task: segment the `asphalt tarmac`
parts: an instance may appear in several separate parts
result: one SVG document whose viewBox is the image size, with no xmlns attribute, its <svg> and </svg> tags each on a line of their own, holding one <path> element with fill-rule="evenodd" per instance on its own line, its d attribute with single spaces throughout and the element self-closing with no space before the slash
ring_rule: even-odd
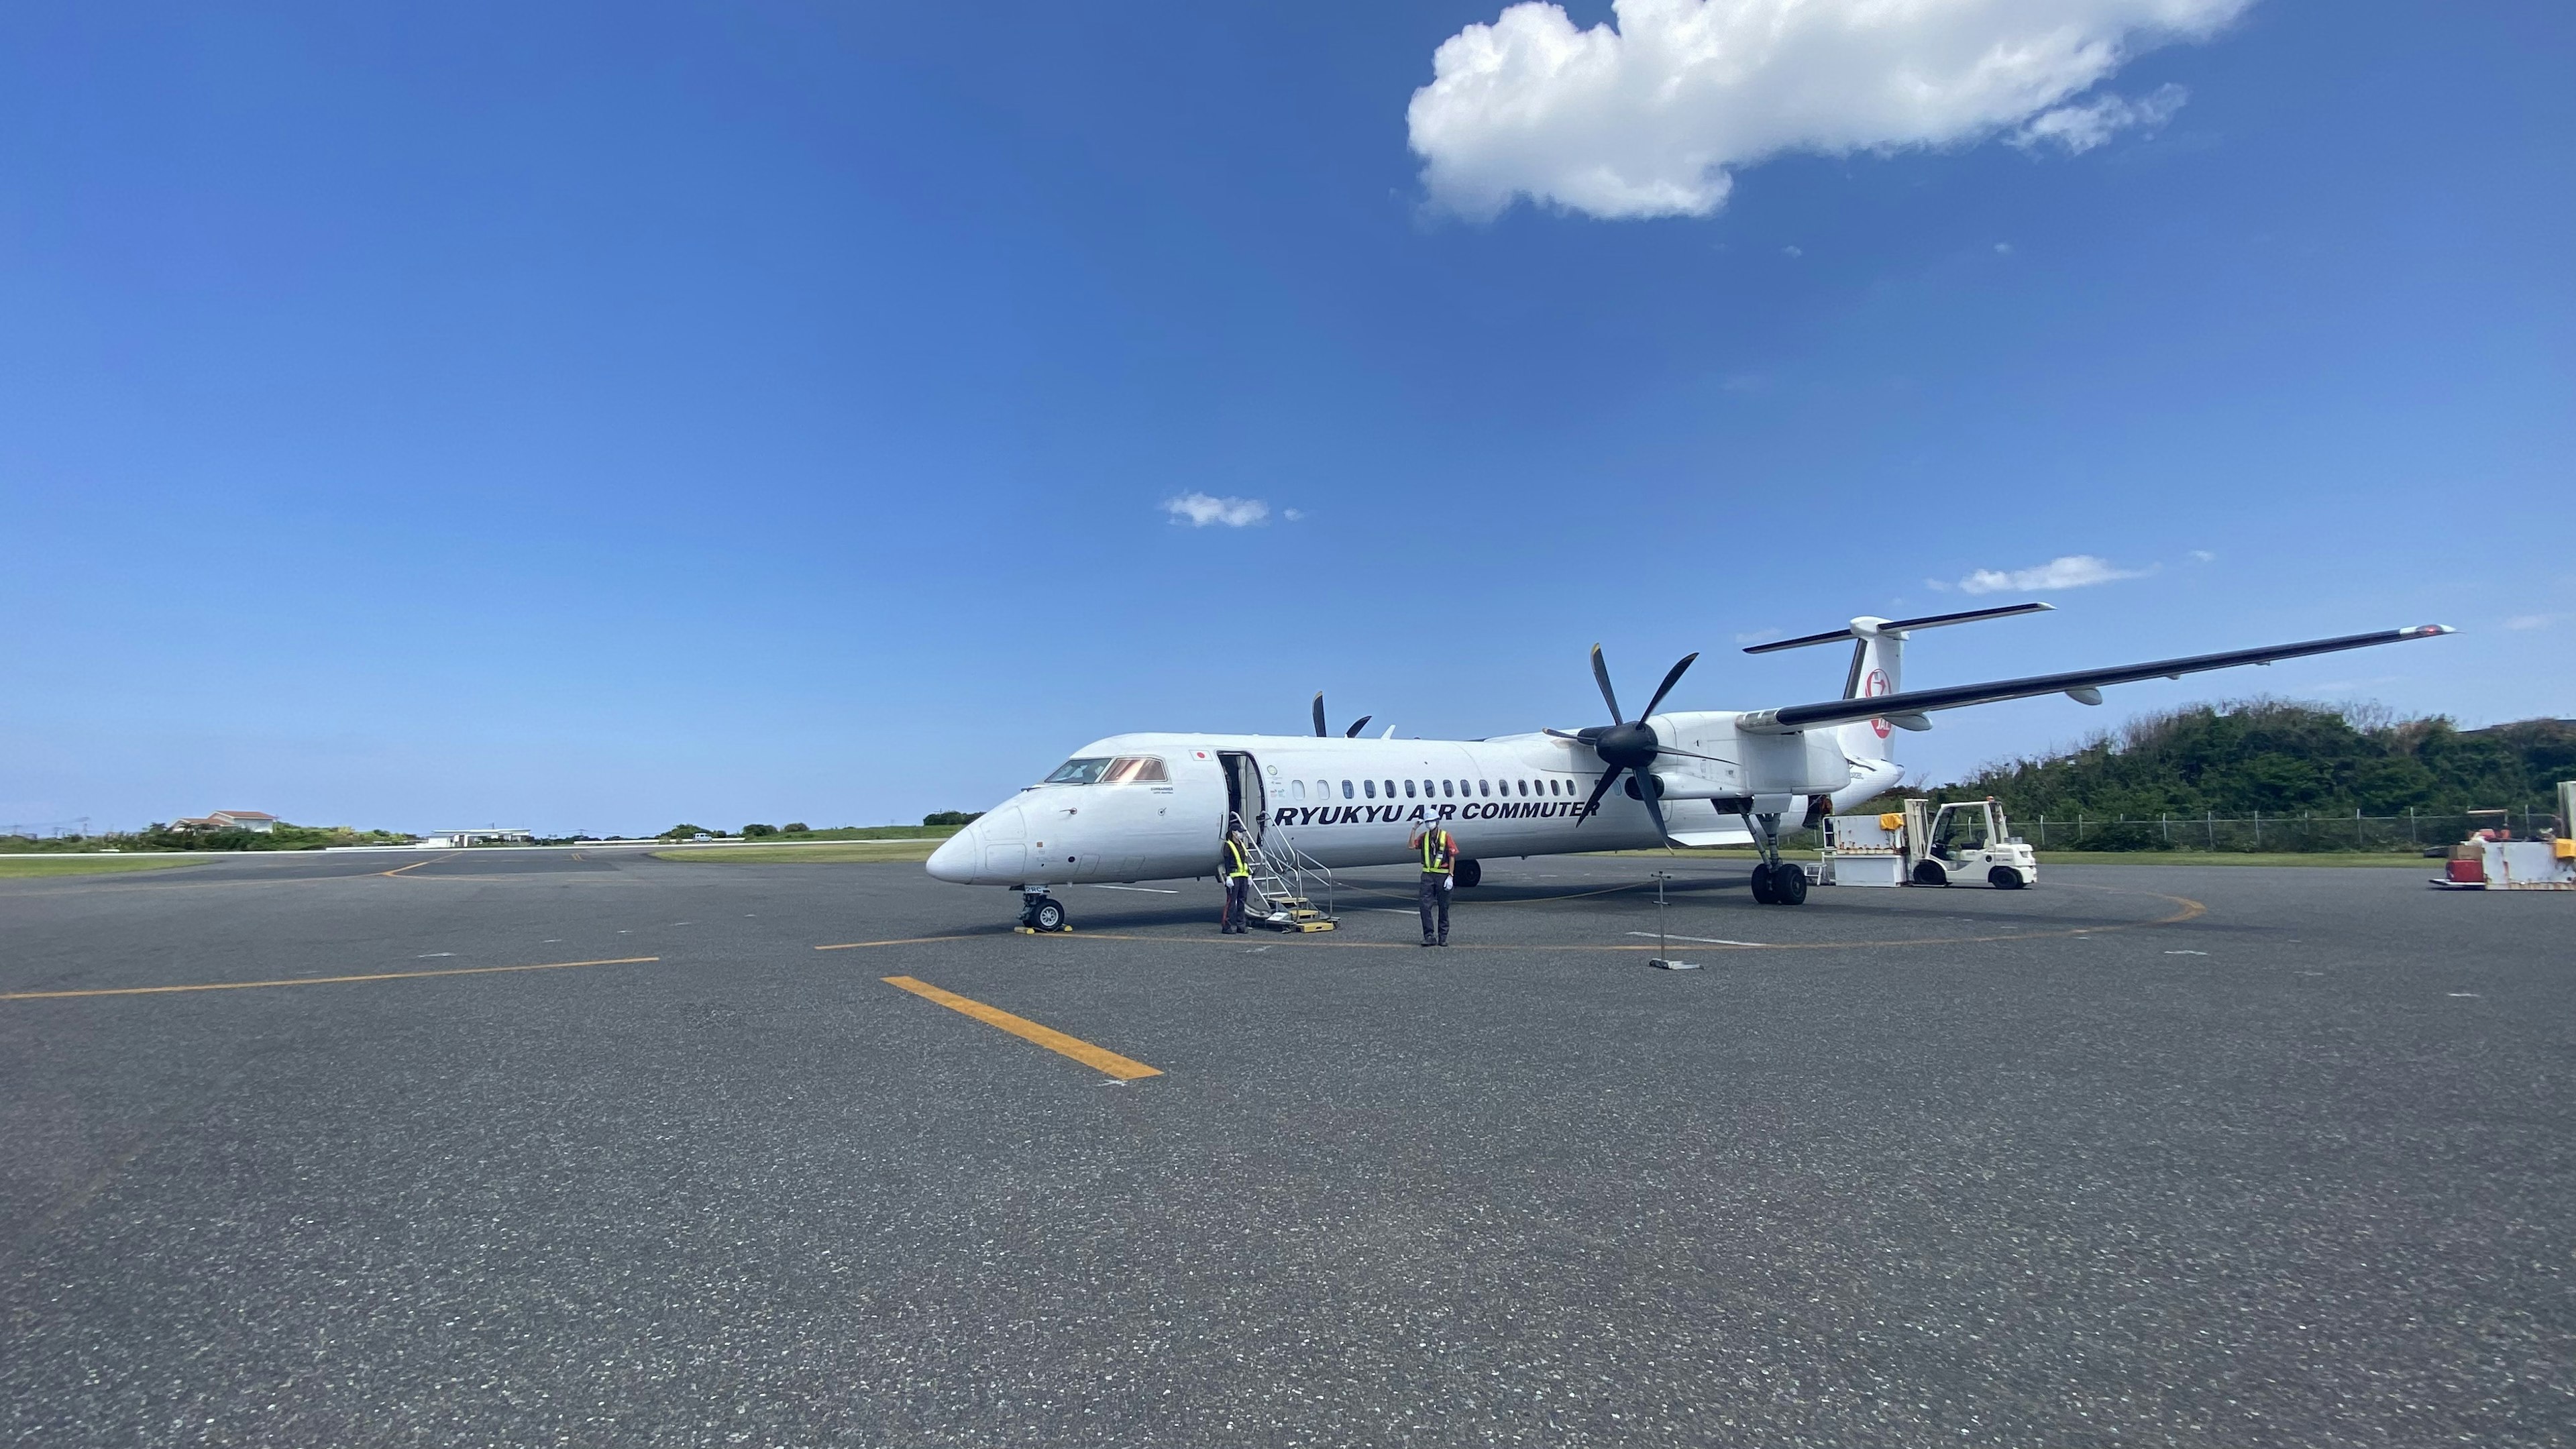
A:
<svg viewBox="0 0 2576 1449">
<path fill-rule="evenodd" d="M 1072 936 L 1013 935 L 1013 897 L 931 882 L 915 864 L 686 864 L 600 851 L 254 858 L 138 875 L 0 882 L 0 1440 L 23 1445 L 2421 1445 L 2567 1445 L 2576 1435 L 2574 896 L 2439 894 L 2411 870 L 2062 868 L 2028 892 L 1818 889 L 1802 909 L 1753 905 L 1740 863 L 1681 862 L 1663 919 L 1695 973 L 1649 970 L 1657 915 L 1643 857 L 1496 862 L 1459 904 L 1452 949 L 1420 950 L 1403 871 L 1348 873 L 1336 934 L 1217 937 L 1213 884 L 1067 889 Z M 1129 1080 L 884 980 L 901 975 L 1155 1071 Z"/>
</svg>

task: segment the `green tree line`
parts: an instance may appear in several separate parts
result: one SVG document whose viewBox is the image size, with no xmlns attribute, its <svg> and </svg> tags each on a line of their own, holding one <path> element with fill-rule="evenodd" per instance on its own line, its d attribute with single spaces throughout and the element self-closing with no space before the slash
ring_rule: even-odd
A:
<svg viewBox="0 0 2576 1449">
<path fill-rule="evenodd" d="M 2555 810 L 2555 782 L 2576 778 L 2576 720 L 2535 719 L 2464 732 L 2447 717 L 2398 718 L 2372 705 L 2340 708 L 2269 700 L 2193 706 L 2140 719 L 2062 753 L 2003 761 L 1933 793 L 1946 800 L 1997 797 L 2015 817 L 2106 817 L 2351 815 L 2455 815 L 2470 809 Z"/>
<path fill-rule="evenodd" d="M 271 832 L 180 829 L 158 821 L 139 831 L 58 837 L 0 836 L 0 853 L 120 851 L 283 851 L 316 850 L 334 846 L 401 844 L 416 838 L 407 834 L 339 826 L 325 827 L 301 826 L 279 822 Z"/>
</svg>

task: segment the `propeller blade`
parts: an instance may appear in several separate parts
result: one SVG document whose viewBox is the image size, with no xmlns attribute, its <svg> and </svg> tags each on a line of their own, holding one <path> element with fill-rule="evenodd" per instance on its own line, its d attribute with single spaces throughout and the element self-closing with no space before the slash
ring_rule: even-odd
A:
<svg viewBox="0 0 2576 1449">
<path fill-rule="evenodd" d="M 1669 842 L 1670 833 L 1659 804 L 1659 793 L 1654 786 L 1651 776 L 1640 773 L 1639 793 L 1658 829 L 1659 842 Z"/>
<path fill-rule="evenodd" d="M 1319 690 L 1314 697 L 1312 705 L 1312 719 L 1315 736 L 1320 737 L 1328 737 L 1324 699 L 1323 693 Z"/>
<path fill-rule="evenodd" d="M 1640 718 L 1642 720 L 1652 716 L 1667 694 L 1699 655 L 1695 652 L 1685 656 L 1672 667 L 1655 693 Z"/>
<path fill-rule="evenodd" d="M 1612 767 L 1605 772 L 1602 778 L 1591 793 L 1582 812 L 1575 823 L 1578 829 L 1585 818 L 1587 820 L 1603 797 L 1622 772 L 1618 767 Z"/>
<path fill-rule="evenodd" d="M 1625 723 L 1625 717 L 1621 712 L 1613 690 L 1600 645 L 1596 643 L 1590 654 L 1592 669 L 1601 692 L 1609 708 L 1613 724 Z"/>
<path fill-rule="evenodd" d="M 1541 732 L 1548 736 L 1577 743 L 1590 743 L 1579 734 L 1562 731 L 1552 728 L 1546 728 Z"/>
<path fill-rule="evenodd" d="M 1361 730 L 1369 723 L 1373 716 L 1363 715 L 1345 731 L 1345 738 L 1357 738 Z"/>
</svg>

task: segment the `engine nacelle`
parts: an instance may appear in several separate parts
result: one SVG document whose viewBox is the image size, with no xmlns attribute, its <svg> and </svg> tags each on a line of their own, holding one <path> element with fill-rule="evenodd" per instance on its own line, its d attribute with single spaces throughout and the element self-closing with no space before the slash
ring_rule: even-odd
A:
<svg viewBox="0 0 2576 1449">
<path fill-rule="evenodd" d="M 1667 755 L 1657 760 L 1654 771 L 1667 799 L 1735 800 L 1755 796 L 1809 796 L 1839 792 L 1856 786 L 1853 766 L 1831 730 L 1751 732 L 1737 730 L 1734 714 L 1696 713 L 1656 717 L 1659 737 L 1677 748 L 1714 759 Z"/>
</svg>

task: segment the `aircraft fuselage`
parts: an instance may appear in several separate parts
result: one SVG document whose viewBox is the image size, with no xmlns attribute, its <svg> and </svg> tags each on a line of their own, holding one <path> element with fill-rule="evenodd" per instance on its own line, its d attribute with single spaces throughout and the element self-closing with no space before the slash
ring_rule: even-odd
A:
<svg viewBox="0 0 2576 1449">
<path fill-rule="evenodd" d="M 1412 859 L 1408 838 L 1427 820 L 1438 820 L 1457 837 L 1463 858 L 1486 858 L 1649 847 L 1662 843 L 1642 799 L 1615 785 L 1587 818 L 1584 805 L 1602 770 L 1592 751 L 1545 734 L 1526 734 L 1471 741 L 1156 733 L 1111 736 L 1083 747 L 1050 781 L 1022 789 L 943 845 L 928 864 L 931 874 L 948 881 L 1035 889 L 1043 884 L 1106 883 L 1211 875 L 1226 822 L 1236 812 L 1269 842 L 1283 838 L 1304 855 L 1330 867 L 1396 864 Z M 1658 715 L 1651 722 L 1661 740 L 1727 761 L 1668 760 L 1654 774 L 1674 837 L 1696 845 L 1746 841 L 1737 811 L 1795 816 L 1813 795 L 1871 795 L 1895 782 L 1895 766 L 1846 758 L 1829 733 L 1737 735 L 1732 712 Z"/>
</svg>

